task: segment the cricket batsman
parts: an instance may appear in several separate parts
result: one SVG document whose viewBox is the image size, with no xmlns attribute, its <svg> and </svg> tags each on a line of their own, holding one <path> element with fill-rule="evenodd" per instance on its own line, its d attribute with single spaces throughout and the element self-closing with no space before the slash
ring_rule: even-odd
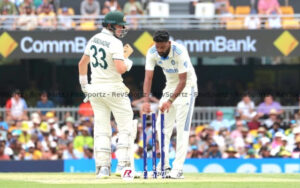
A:
<svg viewBox="0 0 300 188">
<path fill-rule="evenodd" d="M 165 164 L 164 168 L 167 178 L 181 179 L 184 178 L 183 173 L 183 165 L 187 154 L 189 134 L 191 122 L 197 90 L 197 78 L 188 53 L 185 47 L 169 39 L 169 33 L 166 31 L 156 31 L 153 38 L 154 44 L 148 51 L 146 56 L 145 75 L 144 85 L 143 88 L 145 100 L 142 107 L 143 113 L 150 113 L 149 94 L 150 94 L 154 70 L 156 65 L 160 66 L 162 69 L 166 78 L 166 85 L 163 91 L 163 95 L 160 101 L 160 110 L 157 121 L 157 126 L 158 135 L 160 135 L 160 114 L 165 113 L 165 129 L 164 127 L 165 138 L 164 142 L 165 148 L 164 152 L 165 154 Z M 170 139 L 174 125 L 176 125 L 177 134 L 176 147 L 176 156 L 174 161 L 172 170 L 170 169 L 169 158 L 169 149 Z M 160 168 L 160 163 L 157 168 Z M 160 142 L 160 136 L 158 136 Z"/>
<path fill-rule="evenodd" d="M 79 80 L 82 90 L 88 98 L 91 103 L 94 113 L 94 154 L 96 165 L 96 178 L 104 178 L 110 176 L 111 156 L 111 135 L 112 133 L 110 121 L 112 112 L 116 121 L 119 131 L 117 148 L 119 155 L 117 168 L 120 170 L 123 168 L 131 166 L 130 161 L 130 155 L 132 155 L 130 148 L 132 140 L 133 124 L 133 113 L 128 95 L 129 89 L 125 86 L 121 75 L 130 70 L 132 66 L 132 61 L 128 59 L 129 53 L 125 54 L 123 44 L 121 40 L 127 33 L 125 16 L 120 11 L 112 11 L 106 15 L 102 24 L 103 28 L 101 32 L 95 35 L 89 40 L 84 53 L 79 63 Z M 87 72 L 88 70 L 88 64 L 90 64 L 91 72 L 91 84 L 88 84 Z"/>
</svg>

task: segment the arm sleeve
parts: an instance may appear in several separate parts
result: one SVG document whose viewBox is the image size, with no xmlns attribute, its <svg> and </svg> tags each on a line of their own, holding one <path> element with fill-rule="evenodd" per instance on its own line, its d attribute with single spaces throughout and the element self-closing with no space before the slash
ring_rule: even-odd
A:
<svg viewBox="0 0 300 188">
<path fill-rule="evenodd" d="M 124 60 L 124 56 L 123 45 L 121 41 L 119 41 L 115 43 L 114 42 L 111 48 L 111 50 L 112 58 L 115 59 Z"/>
<path fill-rule="evenodd" d="M 178 62 L 178 72 L 179 74 L 184 73 L 188 71 L 189 67 L 188 67 L 190 63 L 190 59 L 188 54 L 186 50 L 184 50 L 182 54 L 179 55 Z"/>
<path fill-rule="evenodd" d="M 155 65 L 156 63 L 154 58 L 152 54 L 148 51 L 147 56 L 146 54 L 146 59 L 145 70 L 147 70 L 154 71 Z"/>
</svg>

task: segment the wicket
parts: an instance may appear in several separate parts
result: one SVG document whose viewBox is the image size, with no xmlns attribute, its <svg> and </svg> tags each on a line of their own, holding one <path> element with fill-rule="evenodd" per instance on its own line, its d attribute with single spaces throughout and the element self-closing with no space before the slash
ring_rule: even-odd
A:
<svg viewBox="0 0 300 188">
<path fill-rule="evenodd" d="M 153 178 L 157 178 L 157 172 L 156 157 L 157 159 L 156 152 L 156 114 L 154 113 L 152 113 L 152 147 L 152 160 L 153 174 Z M 143 114 L 143 152 L 144 172 L 144 179 L 147 179 L 148 177 L 147 162 L 147 134 L 146 136 L 147 115 L 145 114 Z M 164 161 L 165 157 L 164 148 L 164 115 L 165 114 L 161 113 L 161 151 L 160 155 L 161 161 L 161 172 L 162 178 L 165 178 L 164 167 Z"/>
</svg>

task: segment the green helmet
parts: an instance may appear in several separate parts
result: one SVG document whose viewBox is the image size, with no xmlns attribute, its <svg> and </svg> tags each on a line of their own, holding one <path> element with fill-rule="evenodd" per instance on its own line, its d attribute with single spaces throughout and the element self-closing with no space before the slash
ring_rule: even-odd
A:
<svg viewBox="0 0 300 188">
<path fill-rule="evenodd" d="M 106 15 L 104 19 L 103 24 L 121 25 L 127 25 L 124 14 L 122 12 L 118 11 L 113 11 L 106 14 Z"/>
<path fill-rule="evenodd" d="M 109 12 L 104 18 L 104 20 L 102 24 L 102 25 L 108 29 L 113 32 L 114 36 L 118 38 L 124 38 L 128 31 L 128 29 L 124 26 L 127 25 L 125 17 L 123 13 L 118 11 L 111 11 L 113 12 Z M 124 27 L 123 28 L 119 34 L 116 34 L 116 29 L 115 25 L 119 25 Z"/>
</svg>

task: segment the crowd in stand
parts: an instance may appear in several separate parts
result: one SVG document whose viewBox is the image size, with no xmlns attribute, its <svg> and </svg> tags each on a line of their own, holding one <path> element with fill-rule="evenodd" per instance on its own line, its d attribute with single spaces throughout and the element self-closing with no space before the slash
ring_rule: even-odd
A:
<svg viewBox="0 0 300 188">
<path fill-rule="evenodd" d="M 104 15 L 111 11 L 118 10 L 123 12 L 128 16 L 129 27 L 132 29 L 139 29 L 139 19 L 134 16 L 147 14 L 148 6 L 151 1 L 129 0 L 121 7 L 117 0 L 106 0 L 101 7 L 99 1 L 95 0 L 82 0 L 80 7 L 80 12 L 76 13 L 82 15 L 82 18 L 69 17 L 75 15 L 75 11 L 72 7 L 60 7 L 60 0 L 3 0 L 0 3 L 0 15 L 3 15 L 0 20 L 0 24 L 4 29 L 11 30 L 19 29 L 24 30 L 45 29 L 49 30 L 58 29 L 67 30 L 71 29 L 80 30 L 95 30 L 102 25 L 97 19 L 97 15 Z M 212 9 L 214 15 L 220 15 L 220 22 L 222 26 L 228 29 L 259 29 L 264 27 L 268 29 L 289 28 L 296 28 L 300 27 L 299 22 L 293 18 L 294 11 L 293 7 L 280 5 L 278 0 L 257 0 L 257 5 L 255 0 L 249 1 L 249 6 L 239 6 L 235 7 L 231 6 L 229 0 L 190 0 L 190 14 L 204 14 L 203 16 Z M 211 5 L 200 9 L 196 9 L 199 4 Z M 5 15 L 20 15 L 18 18 L 5 17 Z M 289 15 L 291 16 L 281 18 L 281 15 Z M 155 2 L 164 2 L 160 0 L 155 0 Z M 269 17 L 259 17 L 258 15 Z"/>
<path fill-rule="evenodd" d="M 98 15 L 104 15 L 111 11 L 118 10 L 123 11 L 125 15 L 142 15 L 144 12 L 142 5 L 139 1 L 133 0 L 128 0 L 122 9 L 117 1 L 118 0 L 109 0 L 105 1 L 102 10 L 100 4 L 97 0 L 82 0 L 80 7 L 80 14 L 84 17 L 80 20 L 76 20 L 71 17 L 75 15 L 74 9 L 71 7 L 60 7 L 60 0 L 4 0 L 0 2 L 0 15 L 4 15 L 0 20 L 0 25 L 5 28 L 3 29 L 12 30 L 18 29 L 23 30 L 45 29 L 49 30 L 58 29 L 69 30 L 67 29 L 85 30 L 93 30 L 97 29 L 101 24 L 95 21 Z M 130 19 L 131 25 L 132 27 L 137 28 L 137 19 Z M 15 19 L 10 17 L 5 17 L 5 15 L 19 15 L 19 17 Z"/>
<path fill-rule="evenodd" d="M 234 118 L 226 118 L 222 110 L 216 111 L 216 118 L 209 125 L 199 125 L 191 128 L 187 158 L 269 158 L 271 157 L 300 158 L 300 95 L 296 105 L 297 109 L 288 122 L 282 120 L 283 109 L 280 104 L 274 100 L 272 95 L 266 95 L 263 102 L 256 107 L 252 101 L 250 96 L 246 93 L 237 105 Z M 68 111 L 60 120 L 56 111 L 51 109 L 56 106 L 49 100 L 46 92 L 42 92 L 39 100 L 36 104 L 38 111 L 28 113 L 26 100 L 22 98 L 19 90 L 16 90 L 6 102 L 6 112 L 5 116 L 0 117 L 0 160 L 37 160 L 44 159 L 48 160 L 65 159 L 89 159 L 93 158 L 93 111 L 89 102 L 80 104 L 78 112 L 80 117 L 76 121 Z M 137 111 L 136 116 L 138 124 L 137 136 L 135 142 L 134 148 L 135 152 L 135 158 L 141 158 L 143 153 L 142 130 L 139 113 Z M 118 138 L 118 131 L 116 123 L 112 118 L 111 122 L 112 130 L 112 158 L 117 158 L 116 145 Z M 152 140 L 151 123 L 146 128 L 148 155 L 151 156 Z M 170 147 L 170 158 L 175 157 L 176 145 L 176 133 L 174 128 L 174 133 L 171 138 Z M 158 99 L 153 98 L 152 102 L 153 111 L 158 108 Z M 132 101 L 133 107 L 137 107 L 141 100 Z M 159 148 L 157 142 L 157 154 L 160 155 Z"/>
<path fill-rule="evenodd" d="M 287 0 L 284 5 L 281 5 L 278 0 L 250 0 L 248 5 L 238 6 L 234 7 L 230 5 L 230 0 L 194 0 L 191 4 L 191 13 L 194 13 L 195 10 L 197 10 L 197 5 L 202 4 L 211 4 L 214 6 L 206 6 L 209 7 L 213 7 L 217 14 L 221 15 L 221 21 L 227 29 L 258 29 L 262 28 L 271 29 L 277 29 L 281 28 L 294 29 L 299 28 L 299 22 L 293 18 L 294 10 L 292 6 L 289 5 Z M 200 12 L 202 11 L 207 12 L 209 11 L 201 9 Z"/>
</svg>

